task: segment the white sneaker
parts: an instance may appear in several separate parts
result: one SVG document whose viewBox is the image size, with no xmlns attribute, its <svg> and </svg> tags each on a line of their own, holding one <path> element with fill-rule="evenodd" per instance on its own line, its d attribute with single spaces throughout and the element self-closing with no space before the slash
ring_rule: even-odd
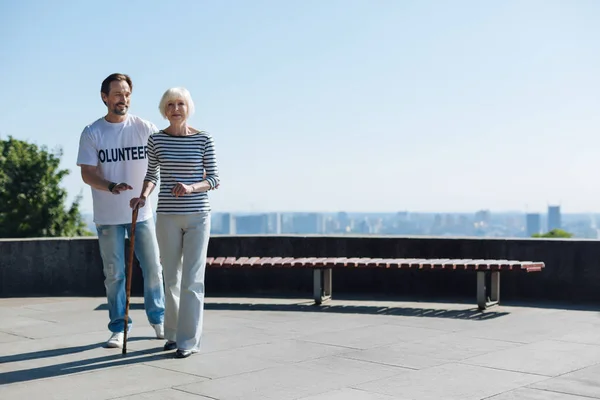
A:
<svg viewBox="0 0 600 400">
<path fill-rule="evenodd" d="M 151 324 L 151 325 L 154 329 L 156 334 L 156 338 L 160 339 L 164 339 L 164 325 L 162 324 Z"/>
<path fill-rule="evenodd" d="M 124 337 L 124 333 L 122 332 L 116 332 L 112 334 L 110 338 L 106 343 L 106 347 L 109 348 L 121 348 L 123 347 Z"/>
</svg>

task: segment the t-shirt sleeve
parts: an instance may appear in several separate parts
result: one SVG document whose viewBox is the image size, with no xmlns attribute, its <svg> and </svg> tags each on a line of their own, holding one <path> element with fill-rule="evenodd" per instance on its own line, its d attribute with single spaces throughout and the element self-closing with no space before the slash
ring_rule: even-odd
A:
<svg viewBox="0 0 600 400">
<path fill-rule="evenodd" d="M 77 166 L 86 165 L 97 166 L 98 162 L 97 147 L 89 127 L 86 127 L 83 131 L 80 137 L 77 161 Z"/>
<path fill-rule="evenodd" d="M 159 179 L 159 163 L 158 158 L 156 154 L 155 148 L 154 135 L 150 135 L 147 146 L 147 153 L 148 163 L 147 172 L 144 180 L 152 182 L 156 185 Z"/>
<path fill-rule="evenodd" d="M 156 125 L 152 122 L 146 120 L 142 120 L 146 131 L 146 135 L 150 136 L 151 135 L 158 132 L 159 130 Z"/>
</svg>

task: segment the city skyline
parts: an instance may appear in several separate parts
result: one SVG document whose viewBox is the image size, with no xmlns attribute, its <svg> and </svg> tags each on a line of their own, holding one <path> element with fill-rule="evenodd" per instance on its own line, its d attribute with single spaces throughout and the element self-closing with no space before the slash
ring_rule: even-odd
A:
<svg viewBox="0 0 600 400">
<path fill-rule="evenodd" d="M 555 229 L 561 229 L 580 239 L 600 239 L 600 233 L 596 221 L 600 219 L 600 213 L 590 214 L 563 213 L 560 207 L 550 206 L 546 213 L 534 213 L 512 212 L 499 213 L 484 209 L 466 213 L 439 212 L 423 213 L 405 211 L 391 212 L 346 212 L 342 211 L 325 213 L 300 211 L 286 212 L 253 212 L 247 213 L 213 212 L 211 218 L 211 234 L 253 235 L 272 234 L 319 234 L 392 235 L 466 237 L 521 238 L 545 233 Z M 89 229 L 95 231 L 90 214 L 85 214 Z"/>
<path fill-rule="evenodd" d="M 481 210 L 471 213 L 415 213 L 407 212 L 385 213 L 350 213 L 341 211 L 333 213 L 297 212 L 280 213 L 276 212 L 250 213 L 213 213 L 211 232 L 218 234 L 359 234 L 453 236 L 507 237 L 529 237 L 558 229 L 562 229 L 579 238 L 600 238 L 600 232 L 597 228 L 595 215 L 563 214 L 559 206 L 549 206 L 546 213 L 493 213 L 489 210 Z"/>
</svg>

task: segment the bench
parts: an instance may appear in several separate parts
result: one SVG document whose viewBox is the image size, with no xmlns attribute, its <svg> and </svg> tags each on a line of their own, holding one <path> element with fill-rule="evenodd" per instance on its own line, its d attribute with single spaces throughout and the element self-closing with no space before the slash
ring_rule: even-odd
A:
<svg viewBox="0 0 600 400">
<path fill-rule="evenodd" d="M 546 265 L 542 262 L 505 260 L 467 259 L 438 259 L 352 258 L 341 257 L 325 258 L 260 257 L 259 257 L 207 257 L 206 267 L 238 269 L 239 268 L 290 268 L 313 269 L 313 295 L 315 304 L 320 305 L 332 297 L 332 269 L 365 268 L 375 268 L 425 270 L 437 270 L 472 271 L 476 272 L 476 295 L 477 305 L 480 310 L 499 304 L 500 296 L 500 272 L 541 272 Z M 491 285 L 489 296 L 486 283 L 489 274 Z"/>
</svg>

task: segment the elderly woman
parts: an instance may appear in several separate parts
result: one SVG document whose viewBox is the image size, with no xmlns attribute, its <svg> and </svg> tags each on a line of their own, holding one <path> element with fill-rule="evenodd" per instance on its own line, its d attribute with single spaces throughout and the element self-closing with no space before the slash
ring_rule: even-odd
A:
<svg viewBox="0 0 600 400">
<path fill-rule="evenodd" d="M 210 206 L 207 191 L 214 189 L 219 185 L 219 179 L 213 137 L 206 132 L 195 129 L 187 124 L 187 119 L 194 113 L 194 104 L 189 92 L 184 88 L 171 88 L 164 93 L 158 106 L 162 116 L 170 122 L 169 126 L 150 136 L 147 148 L 148 168 L 140 197 L 131 199 L 131 207 L 143 207 L 146 200 L 155 187 L 160 175 L 160 188 L 158 198 L 156 226 L 157 236 L 163 268 L 165 288 L 165 350 L 176 350 L 175 357 L 184 358 L 199 351 L 203 324 L 205 266 L 210 230 Z"/>
</svg>

